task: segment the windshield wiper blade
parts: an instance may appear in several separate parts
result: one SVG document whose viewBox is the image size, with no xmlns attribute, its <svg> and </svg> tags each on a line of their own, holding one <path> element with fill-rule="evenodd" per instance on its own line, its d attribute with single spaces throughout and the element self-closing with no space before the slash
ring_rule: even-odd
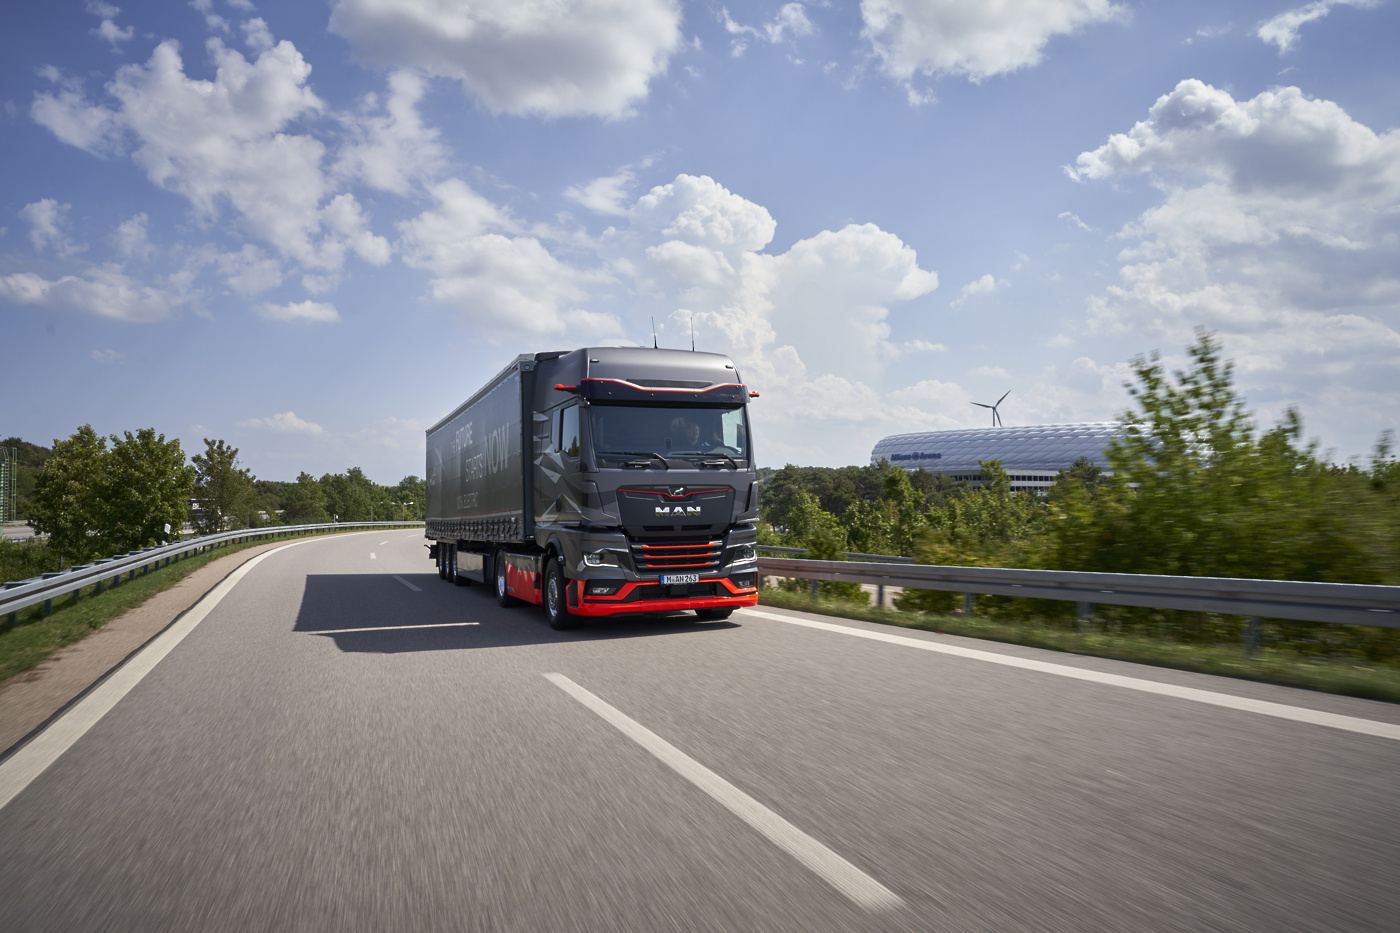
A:
<svg viewBox="0 0 1400 933">
<path fill-rule="evenodd" d="M 667 459 L 655 452 L 625 451 L 604 451 L 601 455 L 618 454 L 626 456 L 631 456 L 646 457 L 650 459 L 642 460 L 629 460 L 624 462 L 624 466 L 633 467 L 644 467 L 650 464 L 654 460 L 659 460 L 668 471 L 670 467 Z"/>
<path fill-rule="evenodd" d="M 721 453 L 713 456 L 721 457 L 725 460 L 727 460 L 734 470 L 739 470 L 739 463 L 730 455 Z M 721 465 L 722 461 L 715 459 L 706 459 L 701 461 L 702 465 L 709 466 L 713 466 L 717 467 Z"/>
</svg>

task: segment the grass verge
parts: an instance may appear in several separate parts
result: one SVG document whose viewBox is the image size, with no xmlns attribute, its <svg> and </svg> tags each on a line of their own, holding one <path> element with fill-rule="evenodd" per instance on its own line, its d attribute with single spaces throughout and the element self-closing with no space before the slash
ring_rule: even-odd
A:
<svg viewBox="0 0 1400 933">
<path fill-rule="evenodd" d="M 844 601 L 826 600 L 775 589 L 763 589 L 759 600 L 763 605 L 1059 651 L 1132 662 L 1192 672 L 1238 678 L 1388 702 L 1400 702 L 1400 668 L 1388 665 L 1367 665 L 1348 660 L 1313 659 L 1266 648 L 1249 658 L 1242 647 L 1185 644 L 1099 632 L 1077 632 L 1030 622 L 1016 622 L 961 615 L 935 615 L 877 608 Z"/>
<path fill-rule="evenodd" d="M 16 626 L 8 627 L 5 617 L 0 617 L 0 685 L 16 675 L 36 666 L 59 649 L 80 640 L 104 627 L 107 623 L 159 593 L 175 585 L 191 573 L 215 560 L 248 548 L 297 540 L 291 539 L 266 539 L 225 546 L 169 564 L 112 587 L 108 579 L 101 593 L 94 593 L 91 586 L 85 587 L 77 601 L 70 594 L 55 600 L 52 615 L 45 616 L 41 605 L 19 612 Z M 321 532 L 320 534 L 334 534 L 347 532 Z"/>
</svg>

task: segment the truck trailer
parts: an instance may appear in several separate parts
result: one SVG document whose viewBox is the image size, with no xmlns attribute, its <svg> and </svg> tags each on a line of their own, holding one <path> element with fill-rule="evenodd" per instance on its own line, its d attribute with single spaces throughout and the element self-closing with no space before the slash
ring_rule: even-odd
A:
<svg viewBox="0 0 1400 933">
<path fill-rule="evenodd" d="M 757 540 L 758 489 L 748 411 L 751 396 L 732 360 L 721 354 L 636 347 L 616 347 L 522 354 L 426 433 L 427 539 L 441 578 L 457 585 L 490 584 L 500 605 L 542 604 L 552 628 L 572 628 L 581 617 L 694 610 L 702 619 L 719 619 L 758 601 Z"/>
</svg>

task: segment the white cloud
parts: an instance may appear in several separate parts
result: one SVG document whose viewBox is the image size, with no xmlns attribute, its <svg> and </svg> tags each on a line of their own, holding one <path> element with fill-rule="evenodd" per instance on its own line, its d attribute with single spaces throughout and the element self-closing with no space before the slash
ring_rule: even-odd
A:
<svg viewBox="0 0 1400 933">
<path fill-rule="evenodd" d="M 227 20 L 213 11 L 213 0 L 190 0 L 190 6 L 202 14 L 209 30 L 225 33 L 229 33 L 229 26 Z"/>
<path fill-rule="evenodd" d="M 1379 4 L 1379 0 L 1319 0 L 1279 14 L 1261 24 L 1256 31 L 1257 37 L 1265 42 L 1276 45 L 1281 55 L 1291 50 L 1299 41 L 1299 29 L 1305 24 L 1323 18 L 1336 6 L 1348 6 L 1366 9 L 1373 8 Z"/>
<path fill-rule="evenodd" d="M 128 41 L 134 36 L 134 28 L 130 26 L 123 28 L 116 26 L 115 18 L 121 12 L 120 8 L 100 0 L 85 0 L 84 7 L 87 12 L 102 19 L 101 24 L 90 32 L 109 43 L 114 51 L 119 49 L 121 43 Z"/>
<path fill-rule="evenodd" d="M 52 75 L 62 88 L 58 94 L 38 94 L 32 112 L 36 120 L 67 142 L 95 152 L 109 151 L 128 138 L 133 142 L 131 157 L 155 185 L 185 197 L 201 221 L 212 222 L 226 203 L 234 209 L 244 230 L 315 273 L 329 275 L 338 272 L 351 252 L 376 265 L 386 262 L 389 242 L 370 233 L 363 213 L 350 194 L 335 195 L 321 166 L 326 147 L 315 137 L 286 132 L 293 121 L 320 114 L 324 106 L 306 84 L 311 69 L 293 45 L 285 40 L 262 52 L 252 63 L 214 38 L 206 44 L 216 70 L 213 81 L 187 78 L 176 42 L 161 42 L 146 64 L 121 67 L 106 89 L 116 103 L 112 108 L 89 104 L 75 87 Z"/>
<path fill-rule="evenodd" d="M 252 244 L 244 244 L 240 250 L 219 255 L 216 259 L 217 266 L 224 276 L 229 287 L 236 293 L 246 295 L 258 293 L 280 285 L 283 280 L 282 264 L 274 258 L 269 257 L 260 249 Z"/>
<path fill-rule="evenodd" d="M 118 225 L 113 235 L 113 240 L 119 252 L 128 259 L 147 260 L 155 253 L 155 247 L 149 242 L 149 217 L 144 212 L 140 212 Z"/>
<path fill-rule="evenodd" d="M 959 297 L 950 302 L 950 307 L 958 307 L 965 303 L 969 298 L 980 295 L 991 294 L 1004 287 L 1007 283 L 997 281 L 993 275 L 989 273 L 974 281 L 963 286 L 959 293 Z"/>
<path fill-rule="evenodd" d="M 459 81 L 494 112 L 547 116 L 591 115 L 615 118 L 629 115 L 636 104 L 647 96 L 649 82 L 664 71 L 681 41 L 679 4 L 673 0 L 486 0 L 450 4 L 431 0 L 333 0 L 330 29 L 353 43 L 364 56 L 383 66 L 417 68 Z"/>
<path fill-rule="evenodd" d="M 1088 225 L 1074 213 L 1070 211 L 1063 211 L 1058 215 L 1058 219 L 1068 220 L 1080 229 L 1086 232 L 1094 232 L 1094 228 Z"/>
<path fill-rule="evenodd" d="M 433 180 L 442 172 L 446 162 L 446 150 L 440 140 L 440 130 L 424 125 L 417 110 L 426 90 L 424 80 L 412 71 L 398 70 L 388 76 L 388 93 L 380 111 L 379 95 L 370 95 L 365 99 L 361 115 L 346 122 L 355 140 L 343 149 L 336 169 L 341 175 L 359 179 L 374 187 L 407 196 L 417 184 Z"/>
<path fill-rule="evenodd" d="M 1129 245 L 1121 252 L 1120 282 L 1090 300 L 1091 331 L 1153 338 L 1176 346 L 1188 342 L 1196 325 L 1222 332 L 1251 385 L 1265 387 L 1276 398 L 1311 404 L 1339 386 L 1355 387 L 1400 378 L 1400 129 L 1380 134 L 1355 121 L 1334 102 L 1308 99 L 1296 88 L 1280 88 L 1243 101 L 1199 81 L 1187 80 L 1155 103 L 1145 120 L 1094 150 L 1081 154 L 1069 174 L 1078 179 L 1103 179 L 1147 172 L 1163 199 L 1118 233 Z"/>
<path fill-rule="evenodd" d="M 324 436 L 328 433 L 318 424 L 304 420 L 295 415 L 292 410 L 262 418 L 253 418 L 237 422 L 238 427 L 270 430 L 278 433 L 299 434 L 310 436 Z"/>
<path fill-rule="evenodd" d="M 241 28 L 244 34 L 245 42 L 250 48 L 259 53 L 265 52 L 275 47 L 275 40 L 266 21 L 261 18 L 255 18 L 241 23 Z"/>
<path fill-rule="evenodd" d="M 134 281 L 115 266 L 89 268 L 83 276 L 68 275 L 52 281 L 32 273 L 18 273 L 0 277 L 0 300 L 133 322 L 145 323 L 166 319 L 183 300 L 182 296 Z"/>
<path fill-rule="evenodd" d="M 735 57 L 741 56 L 747 47 L 747 38 L 754 38 L 774 45 L 795 37 L 811 35 L 816 29 L 807 17 L 803 3 L 791 2 L 781 7 L 772 21 L 759 27 L 743 25 L 733 20 L 726 6 L 721 8 L 721 19 L 727 32 L 738 37 L 731 42 L 731 54 Z"/>
<path fill-rule="evenodd" d="M 103 350 L 93 349 L 91 355 L 94 361 L 106 365 L 121 363 L 126 362 L 126 355 L 114 349 L 109 349 Z"/>
<path fill-rule="evenodd" d="M 581 337 L 616 336 L 622 328 L 615 315 L 592 312 L 583 307 L 587 285 L 601 278 L 557 260 L 537 237 L 513 235 L 521 225 L 459 179 L 450 179 L 431 188 L 437 206 L 399 225 L 404 263 L 432 273 L 429 292 L 433 299 L 460 312 L 466 320 L 482 328 L 491 340 L 501 340 L 505 334 L 575 334 Z"/>
<path fill-rule="evenodd" d="M 1082 27 L 1118 17 L 1123 11 L 1108 0 L 1005 0 L 995 3 L 969 3 L 964 0 L 862 0 L 863 36 L 870 43 L 886 75 L 906 84 L 919 75 L 964 75 L 975 81 L 1038 64 L 1048 41 L 1055 36 L 1072 34 Z"/>
<path fill-rule="evenodd" d="M 607 215 L 625 215 L 630 207 L 630 190 L 636 182 L 636 173 L 629 167 L 625 167 L 614 174 L 597 178 L 581 186 L 571 186 L 564 191 L 565 196 L 596 213 Z"/>
<path fill-rule="evenodd" d="M 281 322 L 294 322 L 298 321 L 328 323 L 339 323 L 341 318 L 336 308 L 330 304 L 307 300 L 279 305 L 268 303 L 261 304 L 254 309 L 257 314 L 264 319 Z"/>
<path fill-rule="evenodd" d="M 56 200 L 47 198 L 28 204 L 18 212 L 18 216 L 30 224 L 30 240 L 36 252 L 51 250 L 60 256 L 66 257 L 84 251 L 87 247 L 75 243 L 69 238 L 67 216 L 71 209 L 71 204 L 59 205 Z"/>
</svg>

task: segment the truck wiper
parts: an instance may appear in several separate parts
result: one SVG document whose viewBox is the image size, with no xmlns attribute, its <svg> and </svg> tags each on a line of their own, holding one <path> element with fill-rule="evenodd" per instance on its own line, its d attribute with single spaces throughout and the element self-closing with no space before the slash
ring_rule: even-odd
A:
<svg viewBox="0 0 1400 933">
<path fill-rule="evenodd" d="M 721 453 L 716 455 L 728 461 L 734 470 L 739 470 L 739 464 L 730 455 Z M 713 459 L 707 459 L 700 461 L 702 465 L 718 467 L 722 464 L 722 461 Z"/>
<path fill-rule="evenodd" d="M 601 453 L 605 456 L 609 454 L 620 454 L 626 456 L 636 456 L 650 458 L 645 460 L 630 460 L 624 462 L 624 466 L 633 467 L 644 467 L 650 464 L 654 460 L 659 460 L 668 471 L 670 468 L 668 461 L 658 453 L 652 452 L 622 451 L 606 451 Z"/>
</svg>

